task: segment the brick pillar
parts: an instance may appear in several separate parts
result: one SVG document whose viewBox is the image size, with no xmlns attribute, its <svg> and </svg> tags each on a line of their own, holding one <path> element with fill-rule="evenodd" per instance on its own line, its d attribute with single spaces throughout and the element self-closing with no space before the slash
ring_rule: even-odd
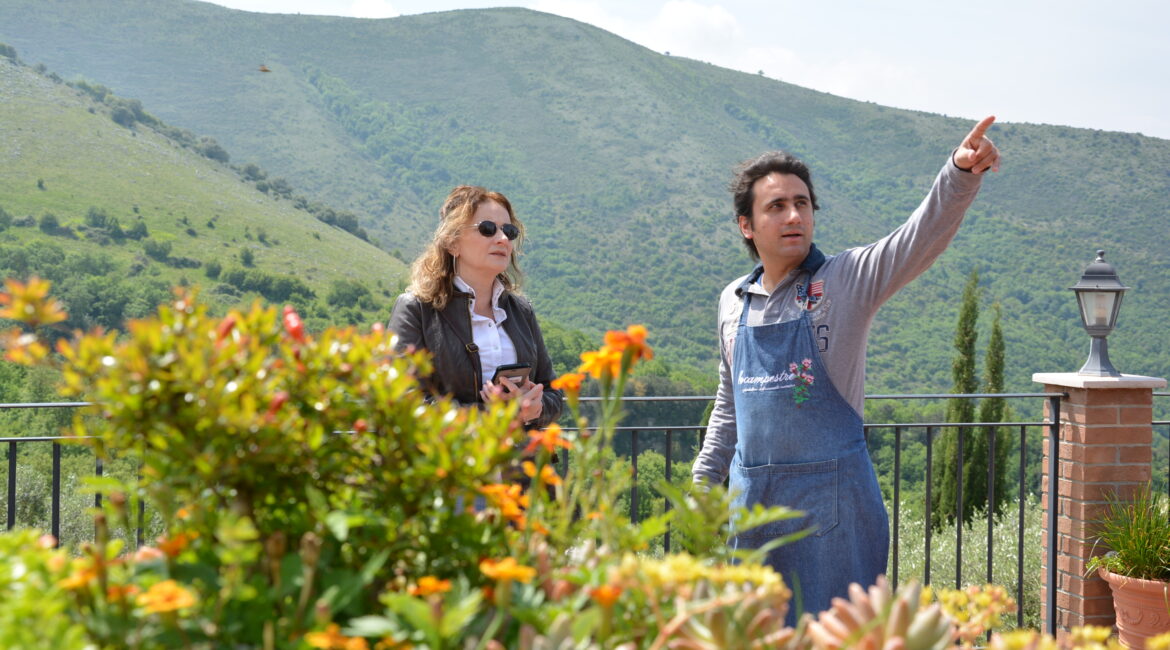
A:
<svg viewBox="0 0 1170 650">
<path fill-rule="evenodd" d="M 1063 640 L 1070 628 L 1085 625 L 1113 626 L 1115 621 L 1110 588 L 1097 575 L 1086 576 L 1085 565 L 1090 557 L 1110 550 L 1096 543 L 1095 527 L 1111 494 L 1127 499 L 1150 480 L 1152 453 L 1152 391 L 1167 386 L 1166 379 L 1128 375 L 1115 378 L 1086 376 L 1073 373 L 1038 373 L 1033 375 L 1033 381 L 1043 384 L 1045 392 L 1068 394 L 1060 406 L 1057 530 L 1056 586 L 1048 584 L 1049 507 L 1051 503 L 1049 444 L 1045 445 L 1042 488 L 1042 505 L 1044 509 L 1042 615 L 1048 621 L 1048 589 L 1056 589 L 1056 625 L 1058 639 Z M 1045 418 L 1052 417 L 1046 404 Z"/>
</svg>

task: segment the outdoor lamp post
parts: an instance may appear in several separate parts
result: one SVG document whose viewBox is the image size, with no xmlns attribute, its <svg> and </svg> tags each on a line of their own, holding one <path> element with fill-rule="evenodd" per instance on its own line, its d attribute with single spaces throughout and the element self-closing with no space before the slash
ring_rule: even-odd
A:
<svg viewBox="0 0 1170 650">
<path fill-rule="evenodd" d="M 1128 288 L 1121 284 L 1113 266 L 1103 259 L 1105 250 L 1098 250 L 1096 259 L 1088 265 L 1077 284 L 1071 288 L 1076 294 L 1084 328 L 1092 338 L 1089 358 L 1077 374 L 1104 377 L 1120 377 L 1121 373 L 1114 368 L 1109 359 L 1106 338 L 1115 327 L 1123 295 Z"/>
</svg>

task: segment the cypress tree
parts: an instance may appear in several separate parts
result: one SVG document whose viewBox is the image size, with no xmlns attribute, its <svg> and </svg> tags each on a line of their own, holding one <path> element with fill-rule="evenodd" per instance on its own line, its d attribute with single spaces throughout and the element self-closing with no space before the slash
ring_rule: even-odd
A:
<svg viewBox="0 0 1170 650">
<path fill-rule="evenodd" d="M 998 515 L 1007 501 L 1007 467 L 1009 442 L 1006 427 L 986 427 L 981 435 L 983 452 L 982 456 L 973 459 L 969 485 L 978 484 L 983 489 L 974 500 L 964 499 L 974 507 L 986 506 L 987 473 L 991 436 L 994 435 L 994 458 L 995 476 L 993 500 L 989 507 Z M 983 393 L 1002 393 L 1004 386 L 1005 349 L 1001 321 L 1001 306 L 997 302 L 993 307 L 994 313 L 992 327 L 985 358 Z M 1003 397 L 984 398 L 980 403 L 978 421 L 982 423 L 1002 422 L 1010 417 L 1010 412 Z M 983 467 L 975 468 L 974 463 L 982 463 Z"/>
<path fill-rule="evenodd" d="M 956 353 L 952 363 L 952 394 L 962 394 L 975 393 L 978 386 L 975 370 L 975 348 L 977 337 L 976 327 L 979 310 L 978 272 L 972 270 L 964 289 L 954 342 Z M 958 483 L 963 478 L 958 475 L 958 448 L 959 428 L 948 427 L 944 429 L 935 446 L 934 462 L 932 470 L 933 499 L 932 510 L 932 525 L 939 528 L 954 521 L 956 514 Z M 946 422 L 974 422 L 975 406 L 971 398 L 950 398 L 947 403 Z M 969 429 L 963 428 L 964 447 L 970 447 L 972 441 Z M 964 506 L 964 520 L 969 515 Z M 968 474 L 969 463 L 964 469 L 964 474 Z"/>
</svg>

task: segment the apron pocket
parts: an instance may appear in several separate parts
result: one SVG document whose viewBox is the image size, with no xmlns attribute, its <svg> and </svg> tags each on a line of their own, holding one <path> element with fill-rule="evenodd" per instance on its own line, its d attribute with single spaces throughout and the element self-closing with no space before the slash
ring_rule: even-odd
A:
<svg viewBox="0 0 1170 650">
<path fill-rule="evenodd" d="M 746 468 L 734 463 L 731 472 L 730 488 L 740 493 L 733 498 L 733 506 L 751 507 L 758 503 L 767 506 L 784 506 L 803 512 L 801 516 L 774 522 L 745 531 L 736 533 L 739 542 L 748 546 L 757 546 L 774 538 L 813 528 L 815 537 L 823 536 L 838 525 L 838 459 L 817 462 L 786 464 L 770 464 Z"/>
</svg>

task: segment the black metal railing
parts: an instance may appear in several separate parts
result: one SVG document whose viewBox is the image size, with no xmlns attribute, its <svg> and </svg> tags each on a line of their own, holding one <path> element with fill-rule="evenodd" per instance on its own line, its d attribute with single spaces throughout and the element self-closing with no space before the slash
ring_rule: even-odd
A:
<svg viewBox="0 0 1170 650">
<path fill-rule="evenodd" d="M 865 425 L 866 435 L 873 442 L 880 434 L 892 435 L 894 459 L 891 512 L 891 580 L 898 585 L 901 567 L 902 537 L 901 504 L 904 482 L 902 462 L 903 448 L 914 432 L 920 432 L 925 449 L 924 508 L 927 520 L 923 534 L 923 582 L 929 584 L 932 576 L 933 531 L 929 519 L 933 504 L 934 441 L 943 428 L 955 428 L 958 433 L 957 476 L 962 476 L 967 436 L 974 430 L 986 430 L 989 444 L 988 493 L 987 503 L 995 503 L 994 487 L 997 475 L 1003 469 L 995 467 L 994 448 L 999 443 L 997 429 L 1008 428 L 1018 431 L 1019 470 L 1015 478 L 1017 522 L 1016 549 L 1016 602 L 1023 602 L 1025 542 L 1024 535 L 1026 501 L 1030 495 L 1027 486 L 1029 435 L 1040 435 L 1051 440 L 1056 438 L 1062 393 L 1005 393 L 1000 394 L 940 394 L 868 395 L 866 400 L 922 400 L 995 398 L 1046 400 L 1052 418 L 1027 421 L 990 423 L 917 422 L 913 423 L 873 423 Z M 55 436 L 30 436 L 26 437 L 0 437 L 0 445 L 7 448 L 7 471 L 6 519 L 9 530 L 17 524 L 17 474 L 18 444 L 52 444 L 50 532 L 59 539 L 61 535 L 61 441 Z M 680 432 L 697 436 L 700 448 L 705 427 L 701 425 L 666 425 L 617 427 L 617 431 L 628 435 L 632 481 L 630 491 L 630 517 L 637 521 L 639 509 L 638 465 L 644 439 L 649 436 L 661 440 L 665 458 L 665 480 L 672 482 L 676 437 Z M 628 405 L 657 402 L 704 403 L 714 400 L 709 396 L 624 397 Z M 963 586 L 963 518 L 957 516 L 955 530 L 955 586 Z M 987 582 L 994 582 L 994 540 L 992 534 L 994 512 L 986 512 L 988 532 L 985 572 Z M 11 409 L 73 409 L 86 403 L 54 403 L 0 404 L 0 412 Z M 1056 509 L 1049 509 L 1048 550 L 1055 553 Z M 1047 584 L 1056 584 L 1056 562 L 1049 556 L 1047 563 Z M 144 511 L 139 507 L 137 542 L 141 545 L 144 533 Z M 1052 453 L 1048 458 L 1050 475 L 1057 475 L 1058 454 Z M 100 459 L 94 459 L 94 476 L 102 476 L 104 469 Z M 562 471 L 568 468 L 571 455 L 563 453 L 560 460 Z M 670 553 L 671 541 L 669 531 L 663 538 L 663 550 Z M 1170 421 L 1153 421 L 1154 427 L 1164 427 L 1170 435 Z M 102 494 L 94 495 L 94 504 L 100 507 Z M 598 398 L 582 397 L 582 403 L 596 402 Z M 1157 392 L 1154 397 L 1170 397 L 1170 393 Z M 961 484 L 955 501 L 962 503 Z M 1170 462 L 1165 474 L 1170 487 Z M 1057 590 L 1049 589 L 1049 599 L 1054 598 Z M 1023 609 L 1016 615 L 1022 625 Z M 1055 611 L 1054 603 L 1049 603 L 1048 611 Z M 1037 431 L 1046 428 L 1047 436 Z M 671 507 L 663 498 L 664 508 Z"/>
</svg>

